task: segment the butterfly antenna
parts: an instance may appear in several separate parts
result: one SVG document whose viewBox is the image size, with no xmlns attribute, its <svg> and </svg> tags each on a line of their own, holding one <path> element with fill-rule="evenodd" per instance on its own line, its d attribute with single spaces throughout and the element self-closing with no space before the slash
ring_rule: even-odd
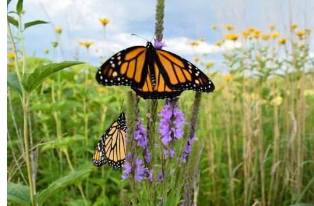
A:
<svg viewBox="0 0 314 206">
<path fill-rule="evenodd" d="M 148 40 L 144 37 L 140 35 L 136 34 L 131 34 L 132 36 L 136 36 L 141 38 L 147 41 L 148 42 L 150 40 Z"/>
<path fill-rule="evenodd" d="M 152 42 L 156 35 L 154 34 L 151 40 L 151 42 Z"/>
</svg>

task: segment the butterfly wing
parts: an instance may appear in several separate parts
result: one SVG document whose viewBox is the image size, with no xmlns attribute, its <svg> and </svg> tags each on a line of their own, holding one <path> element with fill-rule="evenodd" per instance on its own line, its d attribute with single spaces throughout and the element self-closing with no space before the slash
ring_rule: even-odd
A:
<svg viewBox="0 0 314 206">
<path fill-rule="evenodd" d="M 117 169 L 121 168 L 125 160 L 126 146 L 126 122 L 125 118 L 124 113 L 121 113 L 119 117 L 107 130 L 103 135 L 96 148 L 93 158 L 93 164 L 98 167 L 103 165 L 107 162 L 112 168 Z"/>
<path fill-rule="evenodd" d="M 161 49 L 156 49 L 157 56 L 156 61 L 160 72 L 163 76 L 167 86 L 172 89 L 181 91 L 186 90 L 191 90 L 203 92 L 214 92 L 215 87 L 212 81 L 200 70 L 194 65 L 190 62 L 175 54 Z"/>
<path fill-rule="evenodd" d="M 119 52 L 114 55 L 104 63 L 96 73 L 96 80 L 101 84 L 105 86 L 120 85 L 131 86 L 137 88 L 143 86 L 145 79 L 144 77 L 147 75 L 147 71 L 146 52 L 146 47 L 140 46 L 131 47 L 126 49 Z"/>
<path fill-rule="evenodd" d="M 145 99 L 155 99 L 172 98 L 180 95 L 183 92 L 178 90 L 170 88 L 166 83 L 164 76 L 166 76 L 161 73 L 160 67 L 158 67 L 156 61 L 154 64 L 154 71 L 155 81 L 155 85 L 152 84 L 152 81 L 150 73 L 151 69 L 149 68 L 148 67 L 148 72 L 145 79 L 143 86 L 140 88 L 133 88 L 133 89 L 137 94 Z"/>
</svg>

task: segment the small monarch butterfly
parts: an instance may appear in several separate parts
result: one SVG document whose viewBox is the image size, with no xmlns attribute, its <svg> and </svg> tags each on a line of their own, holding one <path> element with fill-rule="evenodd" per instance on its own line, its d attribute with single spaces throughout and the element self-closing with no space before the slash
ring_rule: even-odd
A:
<svg viewBox="0 0 314 206">
<path fill-rule="evenodd" d="M 105 86 L 120 85 L 130 86 L 137 94 L 145 99 L 156 99 L 173 98 L 180 95 L 185 90 L 191 90 L 203 92 L 210 92 L 214 91 L 215 87 L 212 81 L 200 70 L 190 62 L 171 52 L 160 49 L 156 49 L 151 42 L 148 41 L 146 47 L 142 46 L 136 46 L 128 48 L 117 53 L 105 62 L 96 73 L 96 80 L 101 84 Z"/>
<path fill-rule="evenodd" d="M 127 129 L 126 125 L 126 121 L 124 113 L 122 112 L 116 121 L 115 120 L 102 136 L 96 147 L 93 157 L 93 164 L 98 167 L 99 167 L 107 163 L 112 167 L 115 169 L 117 169 L 121 168 L 124 163 L 125 159 L 126 147 L 126 129 Z"/>
</svg>

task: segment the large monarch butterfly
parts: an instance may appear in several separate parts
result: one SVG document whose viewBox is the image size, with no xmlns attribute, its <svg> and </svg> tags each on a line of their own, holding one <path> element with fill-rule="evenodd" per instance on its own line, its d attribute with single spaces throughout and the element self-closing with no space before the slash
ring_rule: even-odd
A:
<svg viewBox="0 0 314 206">
<path fill-rule="evenodd" d="M 96 80 L 105 86 L 120 85 L 130 86 L 137 94 L 145 99 L 154 99 L 173 98 L 180 95 L 185 90 L 191 90 L 205 92 L 210 92 L 214 91 L 215 87 L 212 81 L 201 71 L 194 65 L 188 61 L 173 53 L 160 49 L 156 49 L 151 42 L 148 41 L 146 47 L 142 46 L 134 46 L 121 51 L 114 55 L 104 63 L 96 73 Z"/>
<path fill-rule="evenodd" d="M 127 129 L 126 125 L 126 121 L 124 113 L 122 112 L 116 121 L 115 120 L 112 124 L 106 131 L 102 136 L 96 147 L 93 157 L 93 164 L 98 167 L 99 167 L 107 163 L 112 167 L 115 169 L 117 169 L 121 168 L 124 163 L 125 159 L 126 147 L 126 129 Z"/>
</svg>

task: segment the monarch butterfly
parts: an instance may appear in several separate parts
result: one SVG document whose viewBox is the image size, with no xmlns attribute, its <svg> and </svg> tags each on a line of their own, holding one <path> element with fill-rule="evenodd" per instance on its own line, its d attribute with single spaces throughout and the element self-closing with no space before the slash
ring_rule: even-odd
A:
<svg viewBox="0 0 314 206">
<path fill-rule="evenodd" d="M 96 80 L 105 86 L 120 85 L 130 86 L 137 94 L 145 99 L 156 99 L 173 98 L 180 95 L 185 90 L 191 90 L 205 92 L 210 92 L 214 91 L 215 87 L 212 81 L 201 71 L 194 65 L 188 61 L 173 53 L 160 49 L 156 49 L 151 42 L 148 41 L 146 47 L 142 46 L 136 46 L 128 48 L 117 53 L 105 62 L 96 73 Z"/>
<path fill-rule="evenodd" d="M 126 138 L 125 140 L 127 126 L 126 128 L 126 121 L 124 113 L 122 112 L 116 121 L 115 120 L 102 136 L 96 147 L 93 157 L 93 164 L 98 167 L 99 167 L 107 163 L 112 167 L 115 169 L 117 169 L 121 168 L 125 160 L 126 146 Z"/>
</svg>

